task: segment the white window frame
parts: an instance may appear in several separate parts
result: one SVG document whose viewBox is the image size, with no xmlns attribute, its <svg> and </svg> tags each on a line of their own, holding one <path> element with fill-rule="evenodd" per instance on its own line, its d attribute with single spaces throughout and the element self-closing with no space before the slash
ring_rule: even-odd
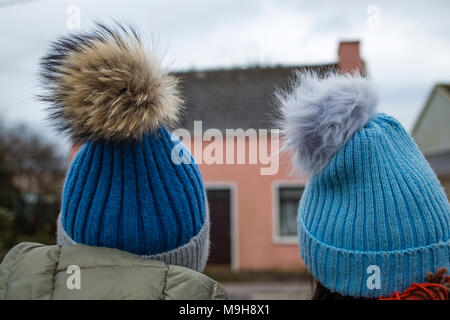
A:
<svg viewBox="0 0 450 320">
<path fill-rule="evenodd" d="M 297 181 L 276 181 L 272 183 L 272 237 L 273 243 L 280 245 L 298 245 L 298 236 L 283 236 L 279 234 L 280 202 L 280 188 L 287 187 L 294 187 L 305 188 L 305 184 Z"/>
</svg>

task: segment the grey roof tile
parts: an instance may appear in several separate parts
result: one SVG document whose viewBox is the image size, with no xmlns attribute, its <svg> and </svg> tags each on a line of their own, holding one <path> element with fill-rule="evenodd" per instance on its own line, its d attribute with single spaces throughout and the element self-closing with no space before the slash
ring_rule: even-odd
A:
<svg viewBox="0 0 450 320">
<path fill-rule="evenodd" d="M 259 129 L 268 129 L 274 127 L 273 123 L 276 117 L 274 106 L 274 94 L 276 87 L 287 91 L 289 80 L 297 69 L 312 70 L 322 73 L 337 69 L 336 64 L 324 64 L 326 65 L 278 67 L 238 69 L 180 72 L 173 74 L 181 79 L 182 95 L 185 101 L 185 107 L 179 127 L 187 129 L 192 132 L 194 121 L 201 120 L 203 131 L 212 128 L 216 128 L 220 130 L 241 128 L 245 130 L 250 128 Z"/>
</svg>

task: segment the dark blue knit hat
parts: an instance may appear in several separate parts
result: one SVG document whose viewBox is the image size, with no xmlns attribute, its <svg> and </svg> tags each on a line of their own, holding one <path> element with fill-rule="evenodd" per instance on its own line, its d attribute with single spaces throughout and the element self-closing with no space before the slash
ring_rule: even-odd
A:
<svg viewBox="0 0 450 320">
<path fill-rule="evenodd" d="M 52 51 L 42 59 L 43 72 L 41 76 L 48 92 L 40 98 L 52 103 L 51 118 L 57 121 L 59 129 L 70 132 L 73 140 L 83 145 L 74 158 L 67 175 L 63 191 L 61 213 L 58 222 L 58 241 L 60 245 L 82 244 L 115 248 L 201 271 L 204 267 L 208 256 L 209 236 L 209 224 L 205 191 L 200 172 L 191 154 L 168 129 L 177 119 L 180 102 L 176 80 L 161 68 L 159 60 L 146 54 L 136 31 L 119 26 L 119 31 L 99 24 L 94 32 L 59 39 L 53 46 Z"/>
</svg>

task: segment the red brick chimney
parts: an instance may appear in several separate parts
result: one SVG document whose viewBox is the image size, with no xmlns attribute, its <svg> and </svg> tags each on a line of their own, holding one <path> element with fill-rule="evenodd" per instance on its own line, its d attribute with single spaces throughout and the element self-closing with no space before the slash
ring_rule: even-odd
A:
<svg viewBox="0 0 450 320">
<path fill-rule="evenodd" d="M 364 63 L 360 56 L 360 41 L 341 41 L 339 45 L 338 54 L 338 68 L 341 73 L 353 73 L 358 70 L 361 74 L 365 73 L 364 67 Z"/>
</svg>

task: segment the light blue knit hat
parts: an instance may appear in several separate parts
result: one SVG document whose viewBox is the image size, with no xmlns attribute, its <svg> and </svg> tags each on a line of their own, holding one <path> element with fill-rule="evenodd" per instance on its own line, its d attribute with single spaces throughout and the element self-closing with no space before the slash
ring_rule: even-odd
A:
<svg viewBox="0 0 450 320">
<path fill-rule="evenodd" d="M 209 221 L 205 190 L 200 172 L 191 154 L 168 129 L 177 119 L 180 102 L 177 80 L 161 68 L 159 59 L 145 51 L 137 34 L 133 29 L 120 26 L 115 29 L 97 23 L 95 31 L 61 38 L 53 44 L 52 51 L 42 59 L 42 79 L 47 90 L 41 99 L 52 104 L 50 112 L 59 129 L 69 132 L 73 141 L 83 145 L 74 158 L 67 175 L 63 191 L 61 213 L 57 222 L 58 244 L 66 246 L 78 243 L 115 248 L 166 262 L 202 271 L 207 261 L 209 250 Z"/>
<path fill-rule="evenodd" d="M 299 205 L 298 218 L 298 232 L 300 252 L 307 267 L 317 280 L 333 292 L 356 297 L 369 297 L 390 296 L 395 290 L 402 291 L 415 282 L 423 282 L 428 271 L 434 272 L 440 267 L 450 267 L 450 207 L 443 189 L 436 176 L 413 140 L 396 119 L 384 114 L 375 114 L 376 94 L 368 80 L 357 75 L 329 75 L 321 79 L 313 74 L 299 74 L 291 92 L 278 95 L 284 120 L 282 124 L 285 139 L 285 146 L 293 152 L 294 164 L 311 175 Z"/>
</svg>

